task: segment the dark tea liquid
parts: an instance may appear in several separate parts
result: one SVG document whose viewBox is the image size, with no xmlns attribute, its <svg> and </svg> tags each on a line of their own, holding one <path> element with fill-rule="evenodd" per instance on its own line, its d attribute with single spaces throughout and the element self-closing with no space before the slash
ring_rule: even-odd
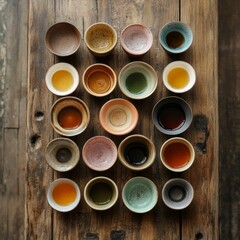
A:
<svg viewBox="0 0 240 240">
<path fill-rule="evenodd" d="M 184 42 L 184 37 L 180 32 L 176 31 L 172 31 L 167 34 L 166 39 L 167 45 L 171 48 L 175 49 L 181 46 Z"/>
<path fill-rule="evenodd" d="M 112 198 L 113 194 L 113 192 L 112 187 L 108 184 L 103 182 L 99 182 L 95 184 L 94 184 L 91 189 L 90 192 L 90 197 L 91 197 L 93 202 L 99 205 L 104 205 L 110 202 Z"/>
<path fill-rule="evenodd" d="M 160 109 L 158 113 L 158 121 L 159 123 L 164 129 L 169 130 L 174 130 L 178 129 L 184 124 L 186 119 L 185 114 L 181 107 L 177 104 L 173 103 L 170 103 Z"/>
<path fill-rule="evenodd" d="M 56 153 L 56 158 L 59 162 L 64 163 L 68 162 L 71 158 L 72 157 L 72 153 L 69 149 L 65 148 L 63 148 L 59 149 Z"/>
</svg>

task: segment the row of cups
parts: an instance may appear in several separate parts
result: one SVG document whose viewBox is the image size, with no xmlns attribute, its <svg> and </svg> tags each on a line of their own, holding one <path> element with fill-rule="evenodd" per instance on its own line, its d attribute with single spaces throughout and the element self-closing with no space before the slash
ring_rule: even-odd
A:
<svg viewBox="0 0 240 240">
<path fill-rule="evenodd" d="M 80 45 L 81 41 L 81 35 L 78 29 L 73 24 L 66 22 L 59 22 L 50 27 L 47 32 L 45 39 L 48 49 L 54 54 L 60 56 L 68 56 L 76 52 Z M 111 53 L 115 47 L 118 39 L 116 30 L 112 26 L 107 23 L 101 22 L 97 22 L 88 27 L 84 35 L 84 40 L 87 47 L 93 55 L 103 57 Z M 172 54 L 177 54 L 185 51 L 192 45 L 193 36 L 191 28 L 186 24 L 182 22 L 169 22 L 162 27 L 159 34 L 159 41 L 164 50 Z M 149 51 L 153 43 L 153 35 L 150 28 L 138 23 L 136 24 L 131 24 L 122 30 L 120 40 L 123 50 L 131 56 L 136 57 L 142 56 Z"/>
<path fill-rule="evenodd" d="M 122 190 L 122 199 L 125 206 L 134 213 L 145 213 L 154 208 L 158 201 L 158 189 L 154 182 L 145 177 L 135 177 L 126 182 Z M 119 191 L 115 182 L 110 178 L 102 176 L 99 176 L 92 179 L 85 185 L 84 192 L 84 199 L 88 206 L 95 210 L 103 211 L 111 208 L 117 202 L 119 195 Z M 62 212 L 67 212 L 72 210 L 77 207 L 81 198 L 81 194 L 79 186 L 74 181 L 67 178 L 59 178 L 52 182 L 47 192 L 47 199 L 50 206 L 56 210 Z M 193 188 L 189 182 L 180 178 L 174 178 L 165 183 L 162 189 L 162 198 L 164 203 L 170 208 L 176 210 L 181 210 L 187 207 L 192 202 L 194 194 Z"/>
<path fill-rule="evenodd" d="M 85 90 L 90 94 L 97 97 L 103 97 L 108 95 L 115 89 L 117 82 L 123 94 L 132 99 L 143 99 L 148 97 L 156 90 L 158 83 L 158 77 L 156 72 L 152 66 L 142 61 L 136 61 L 129 63 L 122 68 L 118 76 L 118 79 L 113 69 L 108 65 L 100 63 L 96 63 L 89 66 L 84 72 L 82 76 L 82 83 Z M 45 81 L 48 89 L 54 94 L 60 96 L 65 96 L 74 92 L 79 85 L 79 75 L 75 67 L 68 63 L 61 62 L 53 65 L 49 68 L 46 74 Z M 164 86 L 170 91 L 176 93 L 183 93 L 189 91 L 194 86 L 196 79 L 195 69 L 188 63 L 184 61 L 175 61 L 168 64 L 164 69 L 162 76 Z"/>
</svg>

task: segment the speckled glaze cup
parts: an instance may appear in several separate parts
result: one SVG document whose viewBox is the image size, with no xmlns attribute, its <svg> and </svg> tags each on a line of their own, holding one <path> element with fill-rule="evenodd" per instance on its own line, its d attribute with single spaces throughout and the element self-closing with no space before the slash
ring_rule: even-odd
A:
<svg viewBox="0 0 240 240">
<path fill-rule="evenodd" d="M 183 179 L 179 178 L 174 178 L 165 183 L 162 190 L 162 198 L 164 203 L 170 208 L 176 210 L 180 210 L 184 209 L 189 206 L 193 199 L 194 195 L 194 191 L 192 185 L 187 181 Z"/>
<path fill-rule="evenodd" d="M 117 78 L 115 73 L 113 69 L 107 65 L 105 64 L 100 63 L 96 63 L 91 65 L 84 71 L 82 79 L 83 85 L 86 91 L 90 94 L 97 97 L 103 97 L 108 95 L 115 89 L 117 82 Z"/>
<path fill-rule="evenodd" d="M 158 83 L 158 77 L 156 72 L 153 68 L 153 67 L 146 63 L 141 61 L 136 61 L 129 63 L 122 68 L 119 74 L 118 79 L 118 83 L 121 90 L 127 97 L 134 99 L 138 99 L 138 100 L 147 98 L 148 97 L 154 92 L 157 87 Z"/>
<path fill-rule="evenodd" d="M 80 33 L 76 27 L 72 24 L 67 22 L 60 22 L 51 26 L 48 30 L 45 37 L 45 41 L 48 48 L 53 54 L 57 55 L 62 57 L 71 55 L 77 51 L 80 45 L 81 41 L 81 37 Z"/>
<path fill-rule="evenodd" d="M 116 161 L 117 159 L 117 148 L 115 144 L 111 139 L 104 136 L 95 136 L 91 138 L 90 138 L 84 145 L 82 149 L 82 157 L 87 166 L 93 170 L 98 171 L 104 171 L 112 167 Z"/>
<path fill-rule="evenodd" d="M 171 54 L 177 54 L 185 52 L 191 45 L 193 40 L 193 36 L 191 28 L 186 24 L 182 22 L 170 22 L 166 24 L 165 24 L 160 31 L 159 38 L 160 43 L 164 50 Z"/>
<path fill-rule="evenodd" d="M 92 179 L 87 183 L 84 189 L 84 198 L 89 207 L 90 207 L 95 210 L 102 211 L 109 209 L 114 206 L 118 199 L 118 188 L 114 181 L 109 178 L 103 176 L 99 176 Z"/>
<path fill-rule="evenodd" d="M 186 101 L 179 97 L 174 96 L 170 96 L 170 97 L 163 98 L 158 102 L 155 105 L 152 111 L 152 119 L 154 124 L 157 129 L 158 130 L 164 134 L 169 135 L 178 135 L 182 133 L 188 129 L 192 121 L 193 116 L 192 111 L 189 105 Z"/>
<path fill-rule="evenodd" d="M 130 24 L 126 28 L 125 27 L 121 33 L 121 45 L 125 52 L 129 54 L 130 56 L 135 57 L 139 57 L 147 53 L 150 49 L 152 45 L 153 41 L 153 36 L 151 30 L 147 27 L 141 24 Z"/>
<path fill-rule="evenodd" d="M 122 198 L 124 203 L 127 208 L 133 212 L 138 213 L 145 213 L 153 209 L 156 204 L 157 204 L 158 198 L 158 191 L 156 186 L 150 179 L 143 177 L 135 177 L 131 179 L 124 185 L 122 192 Z"/>
<path fill-rule="evenodd" d="M 99 57 L 103 57 L 106 56 L 112 52 L 115 47 L 117 43 L 117 33 L 115 29 L 110 25 L 106 23 L 102 22 L 98 22 L 98 23 L 93 24 L 86 30 L 84 38 L 86 46 L 92 54 Z"/>
</svg>

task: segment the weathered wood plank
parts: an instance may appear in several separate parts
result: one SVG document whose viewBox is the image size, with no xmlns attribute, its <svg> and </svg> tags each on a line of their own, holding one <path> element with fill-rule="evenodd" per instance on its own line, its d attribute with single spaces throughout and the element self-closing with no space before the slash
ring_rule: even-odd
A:
<svg viewBox="0 0 240 240">
<path fill-rule="evenodd" d="M 240 89 L 239 80 L 240 72 L 239 68 L 240 56 L 240 47 L 239 43 L 240 37 L 240 30 L 238 26 L 240 19 L 239 11 L 240 7 L 240 1 L 219 1 L 219 33 L 218 37 L 219 45 L 219 116 L 220 143 L 219 149 L 220 171 L 221 180 L 220 185 L 220 235 L 221 239 L 240 239 L 240 193 L 239 189 L 240 181 L 240 173 L 239 175 L 240 163 L 239 161 L 240 157 Z"/>
<path fill-rule="evenodd" d="M 195 191 L 194 201 L 189 208 L 182 212 L 182 239 L 218 239 L 218 136 L 218 102 L 217 79 L 217 59 L 218 55 L 217 46 L 217 0 L 205 1 L 197 1 L 181 0 L 181 21 L 185 22 L 190 25 L 193 31 L 194 39 L 191 49 L 182 58 L 194 66 L 198 78 L 193 90 L 184 96 L 192 107 L 194 115 L 193 123 L 191 128 L 185 135 L 194 145 L 196 152 L 196 158 L 194 164 L 186 173 L 182 174 L 182 177 L 190 181 Z"/>
</svg>

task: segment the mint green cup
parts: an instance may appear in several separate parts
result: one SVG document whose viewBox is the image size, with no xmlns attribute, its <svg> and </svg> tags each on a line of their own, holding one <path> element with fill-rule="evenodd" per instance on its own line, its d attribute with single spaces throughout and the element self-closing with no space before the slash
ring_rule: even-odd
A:
<svg viewBox="0 0 240 240">
<path fill-rule="evenodd" d="M 133 212 L 138 213 L 145 213 L 153 209 L 156 204 L 157 204 L 158 198 L 158 191 L 156 186 L 150 179 L 143 177 L 135 177 L 131 179 L 124 185 L 122 192 L 122 198 L 124 203 L 127 208 Z"/>
</svg>

